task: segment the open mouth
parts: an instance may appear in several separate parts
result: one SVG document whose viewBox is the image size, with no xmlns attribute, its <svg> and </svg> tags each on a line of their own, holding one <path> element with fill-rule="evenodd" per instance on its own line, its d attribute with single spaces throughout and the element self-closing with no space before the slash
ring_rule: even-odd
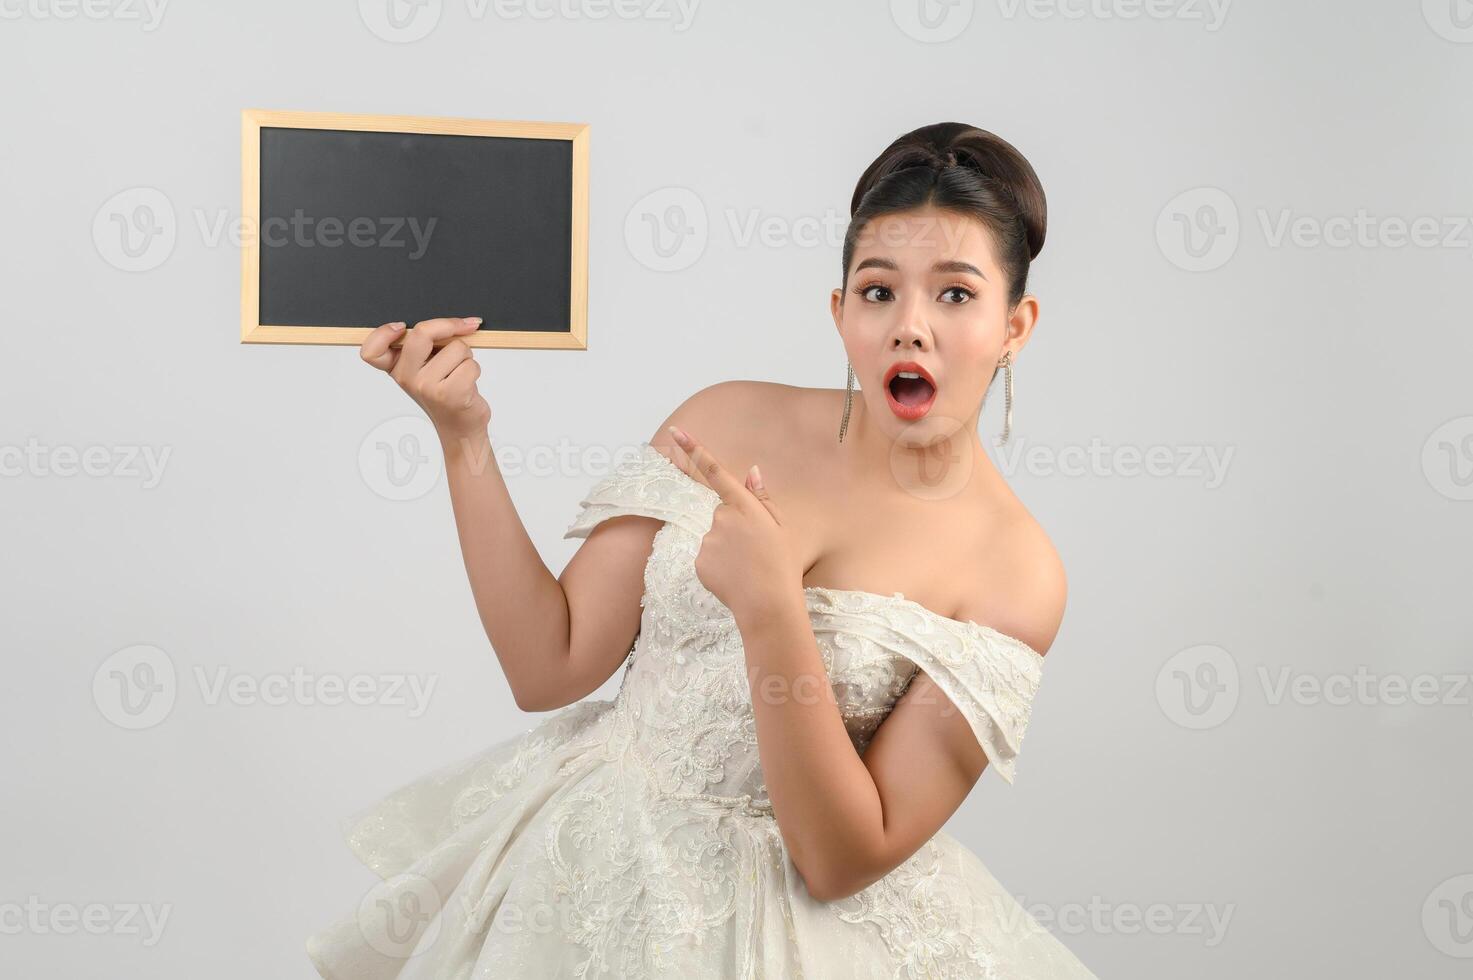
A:
<svg viewBox="0 0 1473 980">
<path fill-rule="evenodd" d="M 886 386 L 887 400 L 893 413 L 906 420 L 916 420 L 926 415 L 935 400 L 937 389 L 934 380 L 925 368 L 914 362 L 901 362 L 890 367 L 886 374 Z"/>
</svg>

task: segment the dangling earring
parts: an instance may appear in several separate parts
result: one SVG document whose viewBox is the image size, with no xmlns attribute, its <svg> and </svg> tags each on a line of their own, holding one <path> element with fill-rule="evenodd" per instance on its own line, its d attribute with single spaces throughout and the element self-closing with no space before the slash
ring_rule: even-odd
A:
<svg viewBox="0 0 1473 980">
<path fill-rule="evenodd" d="M 1002 445 L 1008 441 L 1012 423 L 1013 391 L 1012 356 L 1012 350 L 1006 350 L 998 363 L 1005 371 L 1004 384 L 1005 404 L 1003 432 L 997 444 Z"/>
<path fill-rule="evenodd" d="M 846 433 L 851 411 L 852 403 L 853 389 L 855 378 L 851 362 L 846 359 L 847 373 L 846 392 L 843 415 L 839 432 L 838 440 L 841 444 Z"/>
</svg>

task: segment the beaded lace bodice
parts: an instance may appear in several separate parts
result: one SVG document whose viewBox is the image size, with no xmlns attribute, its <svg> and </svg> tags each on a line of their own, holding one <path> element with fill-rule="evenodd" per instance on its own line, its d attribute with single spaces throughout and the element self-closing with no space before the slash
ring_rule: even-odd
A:
<svg viewBox="0 0 1473 980">
<path fill-rule="evenodd" d="M 637 454 L 588 491 L 564 537 L 584 537 L 600 522 L 616 515 L 638 514 L 663 520 L 646 567 L 640 631 L 630 654 L 620 693 L 632 723 L 632 749 L 641 753 L 662 792 L 749 798 L 755 808 L 766 807 L 742 640 L 730 611 L 700 582 L 693 565 L 720 495 L 691 477 L 649 443 L 643 443 Z M 805 594 L 815 637 L 847 729 L 857 750 L 862 752 L 918 670 L 924 670 L 967 719 L 994 769 L 1010 783 L 1041 673 L 1042 657 L 1021 641 L 974 622 L 948 619 L 905 597 L 808 586 Z"/>
</svg>

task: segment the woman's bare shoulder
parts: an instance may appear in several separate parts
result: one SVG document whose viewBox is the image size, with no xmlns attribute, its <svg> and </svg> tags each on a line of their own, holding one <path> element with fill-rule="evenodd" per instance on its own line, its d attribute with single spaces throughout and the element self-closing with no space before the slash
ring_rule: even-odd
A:
<svg viewBox="0 0 1473 980">
<path fill-rule="evenodd" d="M 953 568 L 967 566 L 971 602 L 963 602 L 954 618 L 985 624 L 1022 640 L 1040 653 L 1047 652 L 1061 624 L 1067 597 L 1067 582 L 1061 557 L 1045 529 L 1003 482 L 989 504 L 972 513 L 980 515 L 973 535 L 963 531 L 959 539 L 970 541 L 962 553 L 977 556 L 975 563 L 960 561 Z M 819 428 L 831 422 L 836 433 L 843 390 L 800 387 L 772 382 L 741 379 L 716 383 L 695 391 L 672 412 L 649 441 L 674 461 L 681 457 L 665 427 L 672 424 L 681 427 L 711 451 L 730 471 L 741 473 L 753 462 L 771 464 L 776 473 L 802 471 L 806 450 L 827 437 Z"/>
<path fill-rule="evenodd" d="M 676 425 L 690 434 L 730 467 L 751 459 L 765 447 L 790 440 L 794 434 L 794 426 L 803 424 L 803 401 L 809 394 L 817 390 L 758 380 L 735 379 L 711 384 L 692 393 L 663 421 L 649 442 L 674 460 L 673 441 L 666 430 L 667 425 Z"/>
<path fill-rule="evenodd" d="M 1067 602 L 1068 584 L 1064 564 L 1055 545 L 1039 521 L 1019 503 L 1008 509 L 1008 516 L 989 531 L 985 546 L 980 548 L 974 604 L 965 605 L 956 618 L 980 622 L 1022 640 L 1039 653 L 1046 654 L 1061 626 Z"/>
</svg>

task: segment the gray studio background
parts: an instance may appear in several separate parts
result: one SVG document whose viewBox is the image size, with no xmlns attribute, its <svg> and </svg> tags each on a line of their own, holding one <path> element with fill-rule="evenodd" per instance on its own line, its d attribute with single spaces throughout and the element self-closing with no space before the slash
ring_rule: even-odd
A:
<svg viewBox="0 0 1473 980">
<path fill-rule="evenodd" d="M 539 719 L 517 711 L 475 616 L 436 453 L 406 396 L 347 349 L 239 345 L 239 111 L 244 107 L 586 122 L 592 124 L 589 351 L 480 351 L 495 444 L 525 523 L 555 573 L 578 544 L 561 538 L 581 494 L 692 391 L 731 377 L 840 388 L 845 362 L 826 310 L 850 193 L 862 169 L 895 136 L 920 124 L 957 119 L 997 131 L 1031 158 L 1050 197 L 1049 239 L 1033 274 L 1043 319 L 1016 368 L 1015 444 L 993 454 L 1062 552 L 1072 584 L 1067 616 L 1049 658 L 1014 788 L 989 774 L 947 827 L 1103 978 L 1463 977 L 1473 963 L 1469 551 L 1473 538 L 1473 395 L 1470 332 L 1473 13 L 1465 0 L 1389 3 L 927 1 L 501 4 L 454 0 L 297 3 L 4 0 L 0 26 L 5 352 L 0 357 L 0 598 L 5 680 L 0 686 L 0 973 L 31 977 L 310 977 L 303 938 L 354 907 L 371 879 L 338 836 L 337 821 L 413 777 L 525 730 Z M 292 677 L 358 689 L 357 703 L 327 703 Z M 997 434 L 1002 398 L 990 399 L 984 425 Z"/>
</svg>

